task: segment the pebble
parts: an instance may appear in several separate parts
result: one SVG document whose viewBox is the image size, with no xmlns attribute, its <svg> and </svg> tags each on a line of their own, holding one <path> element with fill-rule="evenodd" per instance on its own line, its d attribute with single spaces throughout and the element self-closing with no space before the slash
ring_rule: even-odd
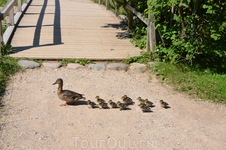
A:
<svg viewBox="0 0 226 150">
<path fill-rule="evenodd" d="M 77 63 L 68 63 L 67 66 L 67 68 L 74 69 L 84 68 L 86 66 L 81 65 Z"/>
<path fill-rule="evenodd" d="M 100 64 L 92 64 L 88 65 L 88 68 L 100 71 L 101 70 L 105 70 L 106 69 L 106 65 L 102 63 L 98 63 Z"/>
<path fill-rule="evenodd" d="M 147 70 L 147 66 L 144 64 L 136 63 L 132 63 L 129 68 L 130 72 L 137 73 L 143 73 Z"/>
<path fill-rule="evenodd" d="M 58 62 L 43 62 L 42 65 L 47 68 L 51 68 L 54 69 L 58 68 L 62 66 L 62 64 Z"/>
<path fill-rule="evenodd" d="M 118 70 L 116 71 L 122 70 L 127 71 L 129 66 L 128 64 L 120 63 L 111 63 L 107 65 L 107 69 L 110 70 Z"/>
<path fill-rule="evenodd" d="M 22 69 L 26 70 L 24 69 L 33 69 L 41 66 L 40 65 L 40 64 L 36 62 L 27 60 L 19 60 L 18 63 L 22 68 Z"/>
</svg>

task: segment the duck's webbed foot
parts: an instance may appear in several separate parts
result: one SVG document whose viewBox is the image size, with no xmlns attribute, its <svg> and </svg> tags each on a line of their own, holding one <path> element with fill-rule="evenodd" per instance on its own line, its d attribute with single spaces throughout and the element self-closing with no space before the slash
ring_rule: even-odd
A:
<svg viewBox="0 0 226 150">
<path fill-rule="evenodd" d="M 61 104 L 60 106 L 66 106 L 67 104 L 66 102 L 65 104 Z"/>
</svg>

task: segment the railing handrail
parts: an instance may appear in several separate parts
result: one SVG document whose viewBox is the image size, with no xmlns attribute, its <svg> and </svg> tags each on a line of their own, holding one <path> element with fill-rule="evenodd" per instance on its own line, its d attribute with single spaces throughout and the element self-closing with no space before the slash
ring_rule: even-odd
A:
<svg viewBox="0 0 226 150">
<path fill-rule="evenodd" d="M 8 16 L 9 13 L 13 7 L 18 1 L 19 0 L 11 0 L 13 1 L 8 1 L 7 3 L 3 8 L 3 9 L 0 14 L 0 20 L 4 20 L 6 16 Z"/>
<path fill-rule="evenodd" d="M 22 6 L 21 4 L 21 0 L 10 0 L 12 1 L 8 1 L 6 5 L 5 5 L 0 13 L 0 44 L 3 40 L 5 44 L 8 44 L 9 40 L 12 36 L 14 31 L 15 31 L 15 27 L 19 22 L 20 18 L 21 18 L 24 11 L 28 6 L 28 4 L 32 1 L 30 0 L 25 0 L 25 1 Z M 8 20 L 6 22 L 8 26 L 5 32 L 3 34 L 2 31 L 2 20 L 4 20 L 7 16 L 8 18 Z M 18 4 L 18 10 L 15 14 L 14 11 L 14 7 L 17 2 Z M 0 47 L 1 49 L 1 44 Z"/>
</svg>

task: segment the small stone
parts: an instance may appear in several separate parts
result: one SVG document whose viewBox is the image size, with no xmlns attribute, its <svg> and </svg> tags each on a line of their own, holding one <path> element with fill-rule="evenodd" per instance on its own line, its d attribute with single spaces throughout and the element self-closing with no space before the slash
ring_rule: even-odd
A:
<svg viewBox="0 0 226 150">
<path fill-rule="evenodd" d="M 61 63 L 57 62 L 45 62 L 41 64 L 44 65 L 42 66 L 49 68 L 55 69 L 60 67 L 63 65 Z"/>
<path fill-rule="evenodd" d="M 135 73 L 143 73 L 147 70 L 147 66 L 144 64 L 136 63 L 132 63 L 129 68 L 129 71 Z"/>
<path fill-rule="evenodd" d="M 116 71 L 121 70 L 127 71 L 129 66 L 129 65 L 122 63 L 111 63 L 107 65 L 108 70 L 118 70 Z"/>
<path fill-rule="evenodd" d="M 40 65 L 40 64 L 36 62 L 27 60 L 19 60 L 18 63 L 22 68 L 22 69 L 26 70 L 24 69 L 33 69 L 41 66 Z"/>
<path fill-rule="evenodd" d="M 74 69 L 84 68 L 86 66 L 81 65 L 77 63 L 68 63 L 67 68 Z"/>
<path fill-rule="evenodd" d="M 88 68 L 100 71 L 101 70 L 105 70 L 106 69 L 106 65 L 104 64 L 100 64 L 102 63 L 98 64 L 90 64 L 88 67 Z"/>
<path fill-rule="evenodd" d="M 150 67 L 154 67 L 154 65 L 158 62 L 150 62 L 148 63 Z"/>
</svg>

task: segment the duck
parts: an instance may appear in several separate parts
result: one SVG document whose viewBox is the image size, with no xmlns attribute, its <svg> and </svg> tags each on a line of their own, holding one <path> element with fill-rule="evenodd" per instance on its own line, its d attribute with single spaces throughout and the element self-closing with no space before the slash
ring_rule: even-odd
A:
<svg viewBox="0 0 226 150">
<path fill-rule="evenodd" d="M 139 105 L 142 111 L 145 112 L 150 112 L 151 111 L 150 107 L 149 107 L 145 104 L 144 103 L 140 103 Z"/>
<path fill-rule="evenodd" d="M 111 105 L 112 108 L 117 108 L 118 107 L 116 103 L 111 100 L 108 101 L 109 105 Z"/>
<path fill-rule="evenodd" d="M 127 106 L 127 104 L 123 103 L 122 104 L 119 100 L 117 103 L 118 108 L 119 106 L 120 108 L 120 112 L 122 110 L 126 110 Z"/>
<path fill-rule="evenodd" d="M 134 103 L 132 99 L 126 95 L 123 95 L 125 96 L 121 96 L 123 97 L 121 98 L 123 102 L 127 104 L 128 105 L 133 104 Z"/>
<path fill-rule="evenodd" d="M 137 98 L 137 99 L 140 103 L 144 103 L 146 101 L 140 97 Z"/>
<path fill-rule="evenodd" d="M 88 99 L 87 104 L 91 106 L 91 108 L 95 108 L 96 104 L 96 103 L 89 100 Z"/>
<path fill-rule="evenodd" d="M 102 102 L 98 104 L 100 105 L 102 109 L 108 109 L 109 108 L 107 104 L 108 103 Z"/>
<path fill-rule="evenodd" d="M 160 100 L 160 103 L 163 108 L 167 108 L 169 104 L 168 103 L 163 101 L 164 100 Z"/>
<path fill-rule="evenodd" d="M 146 105 L 146 106 L 151 107 L 153 106 L 153 103 L 147 99 L 145 99 L 144 102 Z"/>
<path fill-rule="evenodd" d="M 98 103 L 100 104 L 101 103 L 105 103 L 105 100 L 102 99 L 98 96 L 95 97 Z"/>
<path fill-rule="evenodd" d="M 85 99 L 87 98 L 83 97 L 83 94 L 77 93 L 73 91 L 67 90 L 63 90 L 63 80 L 60 78 L 58 78 L 53 84 L 53 85 L 58 84 L 57 94 L 59 98 L 60 99 L 66 102 L 65 104 L 61 104 L 60 106 L 65 106 L 69 103 L 71 102 L 75 102 L 79 100 L 80 99 L 86 100 Z"/>
</svg>

